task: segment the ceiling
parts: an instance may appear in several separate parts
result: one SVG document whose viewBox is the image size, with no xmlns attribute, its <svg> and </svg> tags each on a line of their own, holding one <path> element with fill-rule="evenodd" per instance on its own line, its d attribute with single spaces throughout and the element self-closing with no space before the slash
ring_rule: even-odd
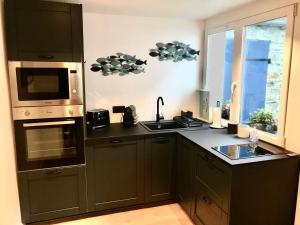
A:
<svg viewBox="0 0 300 225">
<path fill-rule="evenodd" d="M 217 14 L 242 5 L 256 0 L 67 0 L 68 2 L 83 3 L 85 11 L 107 14 L 127 15 L 134 16 L 161 17 L 183 18 L 190 19 L 205 19 L 212 16 Z M 56 1 L 67 1 L 65 0 L 53 0 Z"/>
</svg>

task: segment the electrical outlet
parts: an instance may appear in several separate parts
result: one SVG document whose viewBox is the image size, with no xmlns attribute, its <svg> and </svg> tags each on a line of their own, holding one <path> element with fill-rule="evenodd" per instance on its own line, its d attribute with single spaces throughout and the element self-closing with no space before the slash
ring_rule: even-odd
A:
<svg viewBox="0 0 300 225">
<path fill-rule="evenodd" d="M 113 106 L 113 113 L 123 113 L 125 109 L 125 106 Z"/>
</svg>

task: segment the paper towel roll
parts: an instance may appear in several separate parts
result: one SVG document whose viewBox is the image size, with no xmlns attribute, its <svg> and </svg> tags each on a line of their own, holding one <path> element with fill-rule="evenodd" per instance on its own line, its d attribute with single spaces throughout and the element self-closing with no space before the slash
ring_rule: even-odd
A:
<svg viewBox="0 0 300 225">
<path fill-rule="evenodd" d="M 223 127 L 221 125 L 221 108 L 219 107 L 215 107 L 213 110 L 213 122 L 212 127 L 219 128 Z"/>
</svg>

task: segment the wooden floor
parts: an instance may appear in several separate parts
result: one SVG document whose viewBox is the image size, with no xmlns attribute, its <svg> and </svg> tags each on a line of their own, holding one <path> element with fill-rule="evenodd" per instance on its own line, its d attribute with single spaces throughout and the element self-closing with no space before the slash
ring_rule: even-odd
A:
<svg viewBox="0 0 300 225">
<path fill-rule="evenodd" d="M 100 216 L 82 219 L 74 221 L 66 222 L 62 223 L 58 223 L 55 225 L 193 225 L 192 221 L 188 217 L 178 204 L 170 204 L 161 206 L 148 208 L 129 211 L 111 214 Z"/>
</svg>

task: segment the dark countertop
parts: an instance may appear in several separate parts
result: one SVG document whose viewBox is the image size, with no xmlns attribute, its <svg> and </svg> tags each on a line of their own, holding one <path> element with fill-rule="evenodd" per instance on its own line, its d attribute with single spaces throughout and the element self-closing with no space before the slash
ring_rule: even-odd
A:
<svg viewBox="0 0 300 225">
<path fill-rule="evenodd" d="M 262 156 L 253 158 L 249 158 L 234 160 L 228 158 L 222 154 L 211 148 L 211 147 L 218 146 L 226 145 L 245 144 L 249 143 L 248 139 L 243 139 L 239 138 L 234 135 L 228 135 L 226 129 L 217 130 L 208 128 L 207 129 L 196 131 L 187 131 L 183 132 L 178 130 L 178 133 L 187 139 L 199 146 L 231 165 L 237 165 L 249 163 L 259 162 L 278 159 L 282 159 L 297 155 L 298 154 L 287 151 L 287 153 L 287 154 L 276 155 L 266 156 Z M 267 143 L 263 143 L 264 145 L 269 146 L 274 149 L 281 151 L 286 151 L 282 148 L 271 145 Z"/>
<path fill-rule="evenodd" d="M 228 135 L 226 129 L 217 130 L 208 128 L 209 127 L 198 128 L 169 130 L 159 131 L 149 131 L 140 124 L 134 127 L 130 128 L 125 128 L 119 123 L 112 123 L 110 127 L 99 130 L 94 131 L 88 134 L 89 135 L 85 138 L 86 143 L 92 143 L 96 141 L 109 139 L 114 138 L 129 137 L 148 136 L 160 134 L 166 134 L 177 133 L 221 159 L 230 165 L 237 165 L 264 161 L 287 158 L 291 156 L 298 155 L 287 151 L 288 155 L 280 155 L 264 156 L 252 158 L 242 159 L 236 160 L 232 160 L 211 148 L 211 147 L 224 145 L 245 144 L 249 143 L 248 139 L 242 139 L 238 138 L 234 135 Z M 275 147 L 279 149 L 281 148 Z"/>
<path fill-rule="evenodd" d="M 98 129 L 91 132 L 87 134 L 86 141 L 87 142 L 91 142 L 95 140 L 99 140 L 111 138 L 124 137 L 129 137 L 143 136 L 149 133 L 141 124 L 137 124 L 137 126 L 130 128 L 124 128 L 121 123 L 114 123 L 110 124 L 110 127 Z"/>
</svg>

